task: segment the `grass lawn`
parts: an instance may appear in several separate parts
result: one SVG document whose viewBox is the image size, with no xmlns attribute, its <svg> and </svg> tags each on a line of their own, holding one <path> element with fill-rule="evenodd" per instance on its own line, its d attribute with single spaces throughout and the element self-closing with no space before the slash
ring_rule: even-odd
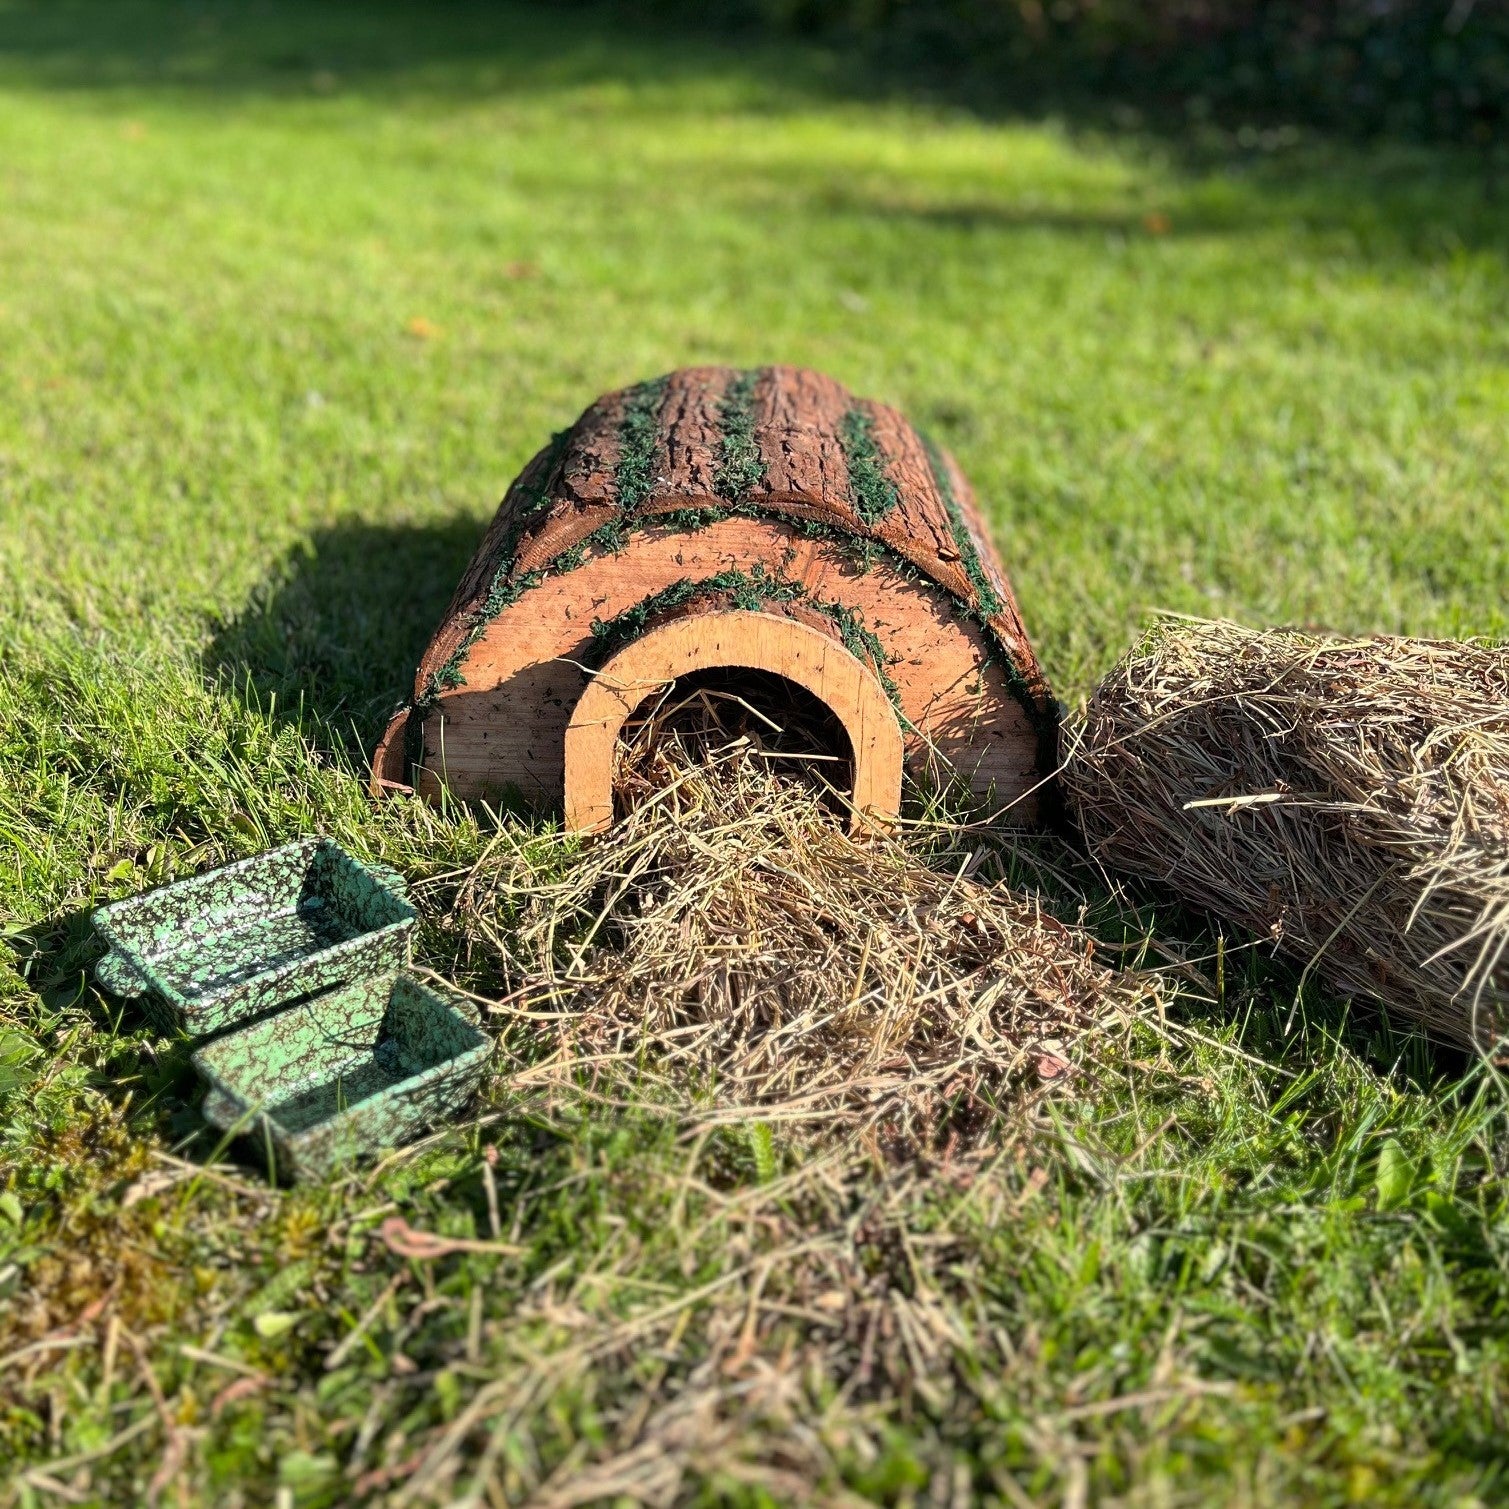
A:
<svg viewBox="0 0 1509 1509">
<path fill-rule="evenodd" d="M 654 1115 L 552 1111 L 509 1085 L 510 1037 L 475 1123 L 328 1186 L 272 1191 L 252 1164 L 210 1176 L 185 1053 L 92 992 L 87 912 L 105 900 L 318 830 L 423 880 L 471 860 L 488 836 L 472 819 L 366 800 L 362 763 L 507 482 L 535 449 L 601 391 L 690 362 L 807 363 L 903 408 L 955 450 L 985 504 L 1049 675 L 1065 701 L 1084 695 L 1155 608 L 1336 628 L 1450 635 L 1509 633 L 1509 199 L 1450 154 L 1266 135 L 1226 143 L 962 113 L 866 83 L 843 59 L 774 44 L 675 38 L 576 7 L 0 4 L 0 1467 L 13 1503 L 170 1503 L 567 1502 L 572 1472 L 630 1456 L 755 1304 L 751 1288 L 813 1216 L 739 1134 L 691 1143 Z M 755 1330 L 680 1491 L 691 1501 L 761 1503 L 782 1495 L 770 1444 L 797 1434 L 826 1466 L 820 1493 L 911 1503 L 1485 1503 L 1509 1499 L 1509 1105 L 1491 1073 L 1326 997 L 1232 939 L 1233 952 L 1075 1092 L 1001 1125 L 1001 1154 L 977 1187 L 919 1196 L 900 1243 L 947 1231 L 955 1257 L 936 1291 L 867 1231 L 863 1184 L 828 1195 L 873 1279 L 953 1315 L 954 1345 L 926 1358 L 892 1336 L 899 1385 L 791 1365 L 826 1320 L 793 1307 Z M 403 1260 L 376 1237 L 395 1211 L 418 1229 L 489 1239 L 492 1201 L 511 1251 Z M 1196 956 L 1216 941 L 1161 907 L 1157 925 Z M 442 966 L 455 946 L 431 920 L 419 951 Z"/>
</svg>

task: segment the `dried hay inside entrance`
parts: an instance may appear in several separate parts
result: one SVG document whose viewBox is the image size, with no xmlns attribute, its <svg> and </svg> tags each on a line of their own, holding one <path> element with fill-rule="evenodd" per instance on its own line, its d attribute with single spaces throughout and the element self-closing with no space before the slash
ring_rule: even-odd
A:
<svg viewBox="0 0 1509 1509">
<path fill-rule="evenodd" d="M 853 1134 L 890 1159 L 948 1155 L 988 1140 L 1005 1096 L 1066 1074 L 1090 1034 L 1138 1009 L 1153 988 L 1147 978 L 1117 974 L 1095 961 L 1089 937 L 991 879 L 1004 857 L 990 833 L 929 822 L 851 837 L 839 823 L 820 759 L 807 762 L 806 779 L 789 780 L 793 737 L 762 737 L 769 711 L 698 688 L 622 754 L 623 817 L 613 830 L 575 853 L 554 885 L 538 884 L 538 850 L 525 857 L 501 834 L 456 888 L 451 913 L 475 951 L 500 966 L 505 987 L 495 1012 L 526 1017 L 537 1035 L 536 1053 L 518 1080 L 608 1097 L 660 1104 L 705 1124 L 758 1118 L 793 1139 Z"/>
<path fill-rule="evenodd" d="M 841 720 L 809 690 L 780 676 L 756 671 L 726 669 L 698 673 L 672 682 L 661 695 L 646 702 L 626 724 L 618 749 L 614 779 L 616 813 L 619 817 L 684 780 L 695 766 L 720 766 L 735 760 L 821 795 L 826 810 L 844 816 L 853 780 L 853 749 Z M 725 785 L 732 772 L 720 770 L 714 778 Z"/>
<path fill-rule="evenodd" d="M 1399 638 L 1331 639 L 1290 631 L 1253 631 L 1231 623 L 1169 620 L 1126 658 L 1092 696 L 1064 781 L 1093 853 L 1108 870 L 1161 882 L 1201 909 L 1272 937 L 1295 961 L 1312 967 L 1339 992 L 1377 999 L 1446 1041 L 1489 1048 L 1509 1031 L 1509 647 Z"/>
</svg>

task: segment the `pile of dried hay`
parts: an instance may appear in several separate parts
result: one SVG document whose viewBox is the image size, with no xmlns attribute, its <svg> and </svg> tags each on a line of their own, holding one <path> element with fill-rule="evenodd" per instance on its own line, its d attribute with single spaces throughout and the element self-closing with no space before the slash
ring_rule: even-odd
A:
<svg viewBox="0 0 1509 1509">
<path fill-rule="evenodd" d="M 1160 882 L 1213 915 L 1271 935 L 1291 956 L 1313 966 L 1337 991 L 1378 999 L 1447 1041 L 1491 1047 L 1509 1028 L 1509 647 L 1398 638 L 1332 639 L 1291 631 L 1258 632 L 1230 623 L 1171 619 L 1158 625 L 1094 693 L 1066 763 L 1065 786 L 1092 853 L 1107 870 Z"/>
<path fill-rule="evenodd" d="M 663 723 L 671 732 L 632 752 L 619 787 L 635 798 L 614 830 L 569 855 L 563 838 L 559 879 L 542 885 L 539 845 L 525 853 L 504 828 L 465 875 L 444 878 L 450 923 L 468 939 L 472 964 L 503 981 L 493 1012 L 527 1018 L 535 1048 L 513 1082 L 675 1107 L 705 1124 L 757 1118 L 793 1137 L 848 1132 L 892 1156 L 948 1153 L 979 1140 L 1008 1089 L 1060 1076 L 1087 1033 L 1135 1010 L 1156 988 L 1149 978 L 1114 973 L 1095 961 L 1089 937 L 983 876 L 1003 858 L 988 835 L 933 824 L 856 839 L 844 832 L 819 785 L 780 778 L 748 728 L 708 757 L 705 737 L 685 738 L 685 716 Z"/>
<path fill-rule="evenodd" d="M 1110 970 L 1093 960 L 1089 938 L 998 883 L 1010 852 L 1005 835 L 937 822 L 854 839 L 823 778 L 822 730 L 795 726 L 811 711 L 736 698 L 734 708 L 704 687 L 650 718 L 619 773 L 621 821 L 587 843 L 501 827 L 474 866 L 430 882 L 419 894 L 464 945 L 457 963 L 504 1030 L 500 1075 L 546 1121 L 628 1105 L 675 1118 L 687 1149 L 672 1205 L 686 1272 L 703 1280 L 682 1295 L 645 1301 L 628 1237 L 592 1265 L 555 1264 L 520 1297 L 487 1388 L 417 1464 L 406 1501 L 461 1493 L 467 1425 L 503 1421 L 532 1503 L 560 1506 L 621 1499 L 671 1505 L 711 1482 L 761 1500 L 859 1502 L 841 1486 L 852 1467 L 883 1463 L 898 1420 L 974 1420 L 995 1409 L 1016 1355 L 1003 1329 L 988 1322 L 977 1234 L 1024 1217 L 1047 1175 L 1031 1165 L 1034 1139 L 1050 1127 L 1054 1090 L 1083 1079 L 1064 1068 L 1108 1059 L 1112 1030 L 1159 994 L 1158 977 Z M 602 1439 L 542 1482 L 529 1481 L 529 1417 L 587 1390 Z M 723 1161 L 736 1143 L 753 1151 L 759 1178 L 727 1180 Z"/>
</svg>

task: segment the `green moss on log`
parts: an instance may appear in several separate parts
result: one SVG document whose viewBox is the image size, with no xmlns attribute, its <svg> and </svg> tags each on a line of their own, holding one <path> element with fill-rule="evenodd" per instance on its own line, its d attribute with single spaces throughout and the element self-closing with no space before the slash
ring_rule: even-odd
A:
<svg viewBox="0 0 1509 1509">
<path fill-rule="evenodd" d="M 621 649 L 641 636 L 658 615 L 704 598 L 727 597 L 730 609 L 760 611 L 774 603 L 800 602 L 833 621 L 842 645 L 863 664 L 867 663 L 880 682 L 904 732 L 915 729 L 902 708 L 899 689 L 886 668 L 899 657 L 888 654 L 880 637 L 867 627 L 856 609 L 812 597 L 800 583 L 767 572 L 757 564 L 750 573 L 732 569 L 701 579 L 682 578 L 607 621 L 592 620 L 593 645 L 587 659 L 590 666 L 599 667 Z"/>
<path fill-rule="evenodd" d="M 729 387 L 720 405 L 720 417 L 722 424 L 721 461 L 715 477 L 715 485 L 719 494 L 731 502 L 736 501 L 763 479 L 767 469 L 760 457 L 755 437 L 753 393 L 759 374 L 756 369 L 740 373 Z"/>
<path fill-rule="evenodd" d="M 654 479 L 654 458 L 659 427 L 660 411 L 668 384 L 668 377 L 661 377 L 627 389 L 619 431 L 620 453 L 615 472 L 615 485 L 620 506 L 626 512 L 640 507 L 650 497 Z"/>
<path fill-rule="evenodd" d="M 873 420 L 865 411 L 856 408 L 848 411 L 841 422 L 839 434 L 848 469 L 850 497 L 857 514 L 868 525 L 874 526 L 899 504 L 899 492 L 886 470 L 884 455 L 873 438 Z"/>
<path fill-rule="evenodd" d="M 623 647 L 639 637 L 654 617 L 702 598 L 727 595 L 732 607 L 756 612 L 774 602 L 790 602 L 804 596 L 800 584 L 768 573 L 757 564 L 751 572 L 730 569 L 702 579 L 681 578 L 608 620 L 594 619 L 591 624 L 593 643 L 588 659 L 590 665 L 599 666 Z"/>
<path fill-rule="evenodd" d="M 939 449 L 930 436 L 919 432 L 934 480 L 949 517 L 952 535 L 959 551 L 964 570 L 974 589 L 978 611 L 987 619 L 1001 612 L 1005 604 L 990 582 L 952 485 L 947 466 Z"/>
</svg>

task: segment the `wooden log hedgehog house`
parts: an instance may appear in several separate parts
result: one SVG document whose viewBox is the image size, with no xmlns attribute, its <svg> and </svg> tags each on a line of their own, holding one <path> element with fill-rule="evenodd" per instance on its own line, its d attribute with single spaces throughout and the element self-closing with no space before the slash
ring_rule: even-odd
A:
<svg viewBox="0 0 1509 1509">
<path fill-rule="evenodd" d="M 964 781 L 975 797 L 1028 824 L 1040 817 L 1055 755 L 1057 710 L 1023 627 L 1011 587 L 959 467 L 891 407 L 854 397 L 836 381 L 803 368 L 690 368 L 603 397 L 531 460 L 508 491 L 418 668 L 412 702 L 394 716 L 373 758 L 373 793 L 403 789 L 470 800 L 511 796 L 564 812 L 569 826 L 591 830 L 612 821 L 614 748 L 624 723 L 651 694 L 684 677 L 757 672 L 794 682 L 826 706 L 846 740 L 854 810 L 888 817 L 898 810 L 903 772 Z"/>
</svg>

